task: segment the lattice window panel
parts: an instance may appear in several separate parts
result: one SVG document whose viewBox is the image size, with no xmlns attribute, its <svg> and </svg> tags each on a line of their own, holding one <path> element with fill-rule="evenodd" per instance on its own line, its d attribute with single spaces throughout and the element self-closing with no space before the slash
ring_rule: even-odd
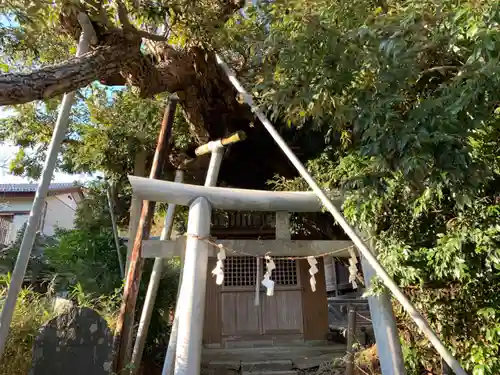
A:
<svg viewBox="0 0 500 375">
<path fill-rule="evenodd" d="M 274 260 L 276 268 L 272 272 L 271 278 L 275 283 L 277 285 L 298 285 L 297 265 L 295 260 L 281 259 Z M 265 268 L 265 262 L 264 265 Z"/>
<path fill-rule="evenodd" d="M 224 261 L 224 286 L 236 287 L 247 286 L 255 286 L 257 269 L 256 258 L 245 256 L 229 256 Z"/>
<path fill-rule="evenodd" d="M 224 286 L 233 287 L 255 286 L 257 269 L 256 260 L 254 257 L 242 256 L 229 256 L 224 261 Z M 276 285 L 298 285 L 298 278 L 296 260 L 278 259 L 274 260 L 276 267 L 273 271 L 271 279 L 275 282 Z M 265 264 L 265 260 L 261 259 L 259 282 L 262 278 L 266 269 Z"/>
</svg>

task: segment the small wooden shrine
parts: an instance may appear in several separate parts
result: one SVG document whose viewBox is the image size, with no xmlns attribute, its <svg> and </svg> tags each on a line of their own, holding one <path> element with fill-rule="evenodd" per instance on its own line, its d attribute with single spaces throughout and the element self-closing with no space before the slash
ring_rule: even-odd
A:
<svg viewBox="0 0 500 375">
<path fill-rule="evenodd" d="M 349 241 L 329 241 L 291 240 L 288 211 L 253 212 L 224 210 L 213 212 L 211 220 L 204 315 L 203 344 L 205 348 L 220 348 L 251 347 L 318 342 L 325 342 L 328 334 L 328 307 L 323 254 L 334 252 L 336 256 L 349 257 L 350 253 L 347 248 L 353 244 Z M 186 235 L 171 241 L 145 241 L 143 245 L 143 258 L 181 256 L 186 247 Z M 274 268 L 269 278 L 274 282 L 272 296 L 263 284 L 269 258 L 273 261 Z M 225 249 L 223 263 L 223 281 L 218 285 L 214 274 L 221 248 Z M 225 188 L 214 188 L 222 192 Z M 314 206 L 311 211 L 318 209 Z"/>
</svg>

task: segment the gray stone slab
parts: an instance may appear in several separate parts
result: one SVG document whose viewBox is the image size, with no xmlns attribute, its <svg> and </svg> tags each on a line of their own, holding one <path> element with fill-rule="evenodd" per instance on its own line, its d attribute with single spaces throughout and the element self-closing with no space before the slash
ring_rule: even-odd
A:
<svg viewBox="0 0 500 375">
<path fill-rule="evenodd" d="M 285 370 L 292 370 L 293 364 L 291 360 L 282 359 L 284 360 L 271 359 L 273 360 L 247 361 L 241 361 L 241 368 L 242 372 L 256 372 L 265 370 L 267 371 L 274 370 L 278 370 L 282 371 Z"/>
<path fill-rule="evenodd" d="M 330 361 L 335 357 L 331 354 L 325 354 L 321 355 L 312 357 L 298 358 L 293 361 L 294 368 L 301 370 L 306 370 L 318 367 L 326 361 Z M 342 356 L 342 351 L 336 357 L 338 358 Z M 345 354 L 345 349 L 344 352 Z"/>
<path fill-rule="evenodd" d="M 298 375 L 299 373 L 298 371 L 294 370 L 277 370 L 267 371 L 263 370 L 261 371 L 255 371 L 257 372 L 250 371 L 246 371 L 241 374 L 243 375 Z"/>
<path fill-rule="evenodd" d="M 111 373 L 112 357 L 112 334 L 105 320 L 94 310 L 87 308 L 73 308 L 51 320 L 42 327 L 34 342 L 32 366 L 29 375 L 107 375 Z"/>
<path fill-rule="evenodd" d="M 241 362 L 238 360 L 215 360 L 208 363 L 209 364 L 204 364 L 204 367 L 212 369 L 217 369 L 217 368 L 221 369 L 236 370 L 240 370 L 241 366 Z"/>
</svg>

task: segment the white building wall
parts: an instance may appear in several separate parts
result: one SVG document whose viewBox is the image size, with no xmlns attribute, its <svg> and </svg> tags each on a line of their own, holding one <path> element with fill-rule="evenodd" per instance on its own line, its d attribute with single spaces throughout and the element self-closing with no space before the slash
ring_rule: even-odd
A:
<svg viewBox="0 0 500 375">
<path fill-rule="evenodd" d="M 76 193 L 65 193 L 47 197 L 46 202 L 44 216 L 42 219 L 43 228 L 40 228 L 45 235 L 53 235 L 57 227 L 71 230 L 74 226 L 74 222 L 77 205 L 81 200 L 80 194 Z M 10 198 L 6 200 L 0 205 L 0 212 L 8 212 L 14 214 L 12 225 L 9 237 L 10 242 L 14 241 L 18 232 L 28 220 L 32 205 L 34 199 L 30 197 L 14 198 Z"/>
<path fill-rule="evenodd" d="M 74 222 L 77 204 L 73 197 L 69 198 L 71 194 L 60 194 L 62 195 L 51 196 L 46 199 L 46 210 L 45 217 L 43 224 L 42 232 L 47 235 L 54 235 L 56 228 L 72 229 L 74 226 Z"/>
<path fill-rule="evenodd" d="M 18 232 L 28 220 L 29 216 L 29 214 L 18 214 L 20 215 L 15 214 L 13 220 L 10 235 L 10 242 L 14 242 L 18 233 Z"/>
</svg>

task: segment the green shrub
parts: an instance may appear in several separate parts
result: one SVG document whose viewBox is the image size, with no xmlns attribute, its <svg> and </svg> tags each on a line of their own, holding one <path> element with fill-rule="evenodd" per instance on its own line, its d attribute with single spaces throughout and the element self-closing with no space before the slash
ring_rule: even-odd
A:
<svg viewBox="0 0 500 375">
<path fill-rule="evenodd" d="M 21 290 L 17 302 L 11 325 L 5 350 L 3 357 L 8 359 L 0 362 L 0 375 L 28 374 L 32 363 L 32 347 L 35 339 L 38 334 L 41 327 L 55 316 L 52 306 L 54 301 L 50 291 L 44 294 L 38 293 L 28 287 Z M 107 322 L 111 330 L 114 330 L 116 319 L 118 315 L 121 298 L 119 291 L 111 295 L 106 296 L 102 296 L 97 299 L 93 299 L 82 292 L 81 287 L 77 285 L 70 293 L 71 298 L 78 306 L 91 308 L 97 311 Z M 10 282 L 10 276 L 2 276 L 0 279 L 0 299 L 3 301 L 7 294 L 7 288 Z M 3 309 L 3 302 L 0 306 Z"/>
<path fill-rule="evenodd" d="M 23 374 L 28 374 L 31 364 L 31 360 L 32 346 L 35 338 L 41 326 L 53 317 L 51 310 L 50 298 L 46 295 L 38 294 L 29 288 L 21 289 L 17 302 L 11 325 L 10 330 L 3 357 L 8 359 L 0 362 L 0 375 Z M 7 292 L 7 287 L 10 281 L 10 276 L 3 276 L 0 280 L 0 299 L 3 301 L 6 296 Z M 3 302 L 1 307 L 3 308 Z"/>
</svg>

